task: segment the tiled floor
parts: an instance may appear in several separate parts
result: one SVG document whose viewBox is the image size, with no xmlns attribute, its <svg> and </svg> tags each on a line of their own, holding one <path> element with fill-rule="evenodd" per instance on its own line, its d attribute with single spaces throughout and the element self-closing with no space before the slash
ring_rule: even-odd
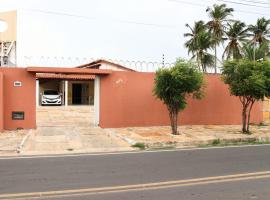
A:
<svg viewBox="0 0 270 200">
<path fill-rule="evenodd" d="M 62 106 L 45 106 L 41 107 L 41 106 L 37 108 L 37 127 L 50 126 L 94 126 L 94 106 L 66 106 L 68 107 Z"/>
</svg>

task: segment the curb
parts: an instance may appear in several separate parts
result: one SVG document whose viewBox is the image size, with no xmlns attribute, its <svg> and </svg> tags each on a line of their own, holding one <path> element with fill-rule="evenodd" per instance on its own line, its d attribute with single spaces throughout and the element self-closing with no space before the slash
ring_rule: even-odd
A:
<svg viewBox="0 0 270 200">
<path fill-rule="evenodd" d="M 20 143 L 16 149 L 16 151 L 18 154 L 21 153 L 23 147 L 25 143 L 28 139 L 32 133 L 33 132 L 32 128 L 27 134 L 28 135 L 25 135 Z"/>
<path fill-rule="evenodd" d="M 131 145 L 133 145 L 137 143 L 138 142 L 127 137 L 122 136 L 118 134 L 114 131 L 110 129 L 104 129 L 106 132 L 112 135 L 121 139 L 125 141 Z"/>
</svg>

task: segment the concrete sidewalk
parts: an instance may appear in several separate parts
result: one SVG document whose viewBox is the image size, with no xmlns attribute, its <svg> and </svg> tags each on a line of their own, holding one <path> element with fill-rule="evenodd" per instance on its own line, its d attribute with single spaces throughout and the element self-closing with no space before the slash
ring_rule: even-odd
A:
<svg viewBox="0 0 270 200">
<path fill-rule="evenodd" d="M 94 125 L 94 106 L 45 106 L 37 108 L 37 125 L 38 127 L 29 138 L 26 143 L 24 148 L 22 150 L 21 155 L 55 154 L 80 153 L 97 152 L 120 151 L 124 151 L 132 149 L 128 143 L 117 137 Z"/>
<path fill-rule="evenodd" d="M 16 130 L 14 131 L 7 131 L 0 133 L 0 155 L 15 155 L 17 154 L 17 150 L 21 143 L 23 139 L 29 132 L 29 130 Z"/>
<path fill-rule="evenodd" d="M 241 130 L 241 126 L 235 125 L 217 126 L 213 125 L 201 126 L 197 125 L 189 126 L 179 126 L 178 129 L 181 135 L 171 135 L 171 128 L 168 126 L 144 127 L 122 128 L 114 129 L 110 129 L 110 131 L 122 138 L 124 138 L 134 144 L 137 143 L 143 143 L 149 147 L 161 147 L 172 146 L 182 148 L 180 147 L 193 146 L 212 144 L 214 140 L 219 140 L 225 142 L 238 142 L 253 141 L 270 142 L 270 128 L 269 124 L 260 126 L 257 125 L 251 126 L 252 135 L 242 134 Z"/>
<path fill-rule="evenodd" d="M 100 152 L 123 151 L 133 150 L 128 143 L 121 139 L 108 133 L 102 129 L 98 127 L 76 127 L 68 126 L 66 127 L 40 127 L 35 130 L 26 143 L 24 148 L 22 150 L 21 155 L 27 155 L 50 154 L 58 154 L 79 153 Z"/>
<path fill-rule="evenodd" d="M 65 126 L 39 126 L 36 130 L 32 130 L 30 136 L 26 141 L 19 155 L 32 155 L 55 154 L 85 153 L 100 152 L 107 152 L 128 151 L 137 150 L 131 147 L 131 145 L 137 143 L 144 143 L 148 148 L 171 147 L 175 147 L 180 148 L 211 144 L 214 140 L 218 140 L 228 142 L 236 142 L 255 141 L 270 142 L 270 125 L 256 126 L 251 126 L 251 131 L 254 133 L 250 135 L 242 134 L 240 131 L 242 126 L 179 126 L 180 135 L 172 135 L 170 127 L 166 126 L 158 127 L 137 127 L 129 128 L 107 129 L 103 129 L 99 127 L 89 126 L 74 126 L 70 124 Z M 26 130 L 19 130 L 17 131 L 9 131 L 0 134 L 0 155 L 17 155 L 16 150 L 23 139 L 30 132 Z"/>
</svg>

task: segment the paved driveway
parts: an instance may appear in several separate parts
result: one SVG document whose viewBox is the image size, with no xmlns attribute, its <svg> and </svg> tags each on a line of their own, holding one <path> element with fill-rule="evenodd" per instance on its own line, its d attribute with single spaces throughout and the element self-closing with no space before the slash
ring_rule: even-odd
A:
<svg viewBox="0 0 270 200">
<path fill-rule="evenodd" d="M 123 150 L 131 150 L 130 145 L 121 139 L 104 130 L 99 127 L 94 126 L 94 110 L 93 106 L 80 106 L 58 107 L 53 107 L 41 107 L 37 108 L 37 129 L 32 134 L 26 144 L 21 154 L 39 154 L 62 153 L 66 153 L 77 152 L 75 153 L 92 152 L 116 151 Z"/>
</svg>

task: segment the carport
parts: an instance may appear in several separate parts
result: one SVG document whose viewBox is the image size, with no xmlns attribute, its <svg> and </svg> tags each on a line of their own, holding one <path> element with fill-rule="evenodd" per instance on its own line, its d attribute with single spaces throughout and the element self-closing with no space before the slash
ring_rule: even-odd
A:
<svg viewBox="0 0 270 200">
<path fill-rule="evenodd" d="M 55 122 L 56 124 L 61 126 L 66 124 L 67 122 L 72 123 L 72 121 L 70 121 L 68 116 L 77 116 L 77 118 L 85 118 L 86 115 L 89 115 L 89 119 L 93 119 L 90 124 L 99 125 L 99 116 L 100 80 L 100 76 L 108 75 L 113 72 L 111 70 L 91 69 L 69 68 L 61 68 L 39 67 L 28 67 L 26 71 L 36 74 L 36 95 L 37 119 L 38 125 L 43 124 L 49 124 Z M 49 106 L 51 107 L 43 106 L 41 108 L 41 97 L 44 91 L 48 89 L 58 91 L 61 96 L 62 100 L 62 105 L 56 107 Z M 83 113 L 85 114 L 80 116 L 79 113 Z M 88 106 L 91 108 L 84 108 Z M 64 119 L 63 116 L 67 116 Z M 81 120 L 76 120 L 79 122 Z"/>
</svg>

